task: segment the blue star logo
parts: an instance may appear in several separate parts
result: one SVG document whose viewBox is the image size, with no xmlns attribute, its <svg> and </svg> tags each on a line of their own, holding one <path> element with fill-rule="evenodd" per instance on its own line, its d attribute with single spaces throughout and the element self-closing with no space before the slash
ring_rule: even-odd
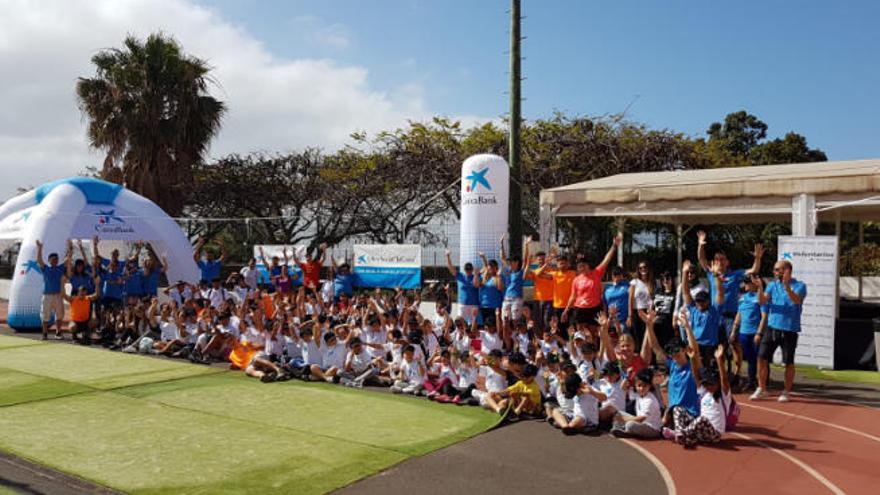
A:
<svg viewBox="0 0 880 495">
<path fill-rule="evenodd" d="M 357 261 L 358 261 L 359 264 L 366 264 L 366 255 L 362 255 L 360 256 L 359 256 Z"/>
<path fill-rule="evenodd" d="M 96 214 L 99 218 L 99 224 L 108 224 L 114 221 L 120 223 L 125 223 L 123 219 L 115 215 L 115 209 L 111 210 L 99 210 Z"/>
<path fill-rule="evenodd" d="M 41 271 L 39 265 L 35 260 L 29 260 L 24 264 L 22 266 L 22 270 L 21 274 L 23 275 L 28 273 L 32 270 L 38 273 L 42 272 Z"/>
<path fill-rule="evenodd" d="M 470 181 L 470 183 L 466 188 L 466 192 L 473 192 L 478 185 L 482 185 L 485 189 L 491 191 L 491 187 L 486 177 L 489 169 L 487 167 L 479 171 L 472 171 L 470 175 L 464 179 Z"/>
<path fill-rule="evenodd" d="M 22 213 L 20 220 L 20 221 L 25 222 L 28 220 L 31 214 L 31 212 L 30 211 Z"/>
<path fill-rule="evenodd" d="M 782 257 L 785 260 L 789 260 L 793 259 L 792 253 L 790 252 L 783 252 Z"/>
</svg>

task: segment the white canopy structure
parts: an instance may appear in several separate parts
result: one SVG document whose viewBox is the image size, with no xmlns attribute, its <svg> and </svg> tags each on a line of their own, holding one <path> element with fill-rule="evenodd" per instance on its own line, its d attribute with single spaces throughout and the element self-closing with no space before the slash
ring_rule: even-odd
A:
<svg viewBox="0 0 880 495">
<path fill-rule="evenodd" d="M 793 235 L 805 236 L 814 235 L 818 221 L 857 221 L 880 218 L 880 159 L 812 163 L 621 174 L 544 190 L 540 193 L 541 233 L 542 243 L 555 238 L 555 217 L 614 217 L 620 219 L 633 218 L 676 224 L 681 235 L 681 225 L 756 223 L 791 220 Z"/>
<path fill-rule="evenodd" d="M 187 237 L 178 224 L 153 202 L 121 186 L 92 178 L 74 177 L 45 184 L 8 201 L 0 207 L 0 243 L 21 242 L 9 298 L 8 324 L 15 329 L 41 328 L 40 309 L 42 286 L 42 277 L 36 263 L 36 241 L 41 240 L 44 245 L 44 257 L 54 252 L 63 257 L 68 239 L 91 239 L 96 235 L 102 240 L 131 242 L 142 240 L 149 241 L 159 255 L 168 258 L 167 277 L 174 280 L 180 279 L 195 282 L 198 278 L 198 269 L 192 257 L 192 247 Z"/>
</svg>

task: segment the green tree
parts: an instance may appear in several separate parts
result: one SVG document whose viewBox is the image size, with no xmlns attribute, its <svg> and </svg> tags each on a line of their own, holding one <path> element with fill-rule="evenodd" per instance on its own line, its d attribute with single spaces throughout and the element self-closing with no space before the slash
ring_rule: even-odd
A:
<svg viewBox="0 0 880 495">
<path fill-rule="evenodd" d="M 755 165 L 796 163 L 821 162 L 827 161 L 827 156 L 822 150 L 809 148 L 805 136 L 789 131 L 783 138 L 777 138 L 753 147 L 749 153 L 749 159 Z"/>
<path fill-rule="evenodd" d="M 752 148 L 765 138 L 769 126 L 757 117 L 744 111 L 739 111 L 726 115 L 723 123 L 715 122 L 710 125 L 707 131 L 710 142 L 718 142 L 730 155 L 741 157 L 747 157 Z"/>
<path fill-rule="evenodd" d="M 105 179 L 121 183 L 152 200 L 172 215 L 178 215 L 183 208 L 192 179 L 192 166 L 201 162 L 211 138 L 219 131 L 221 119 L 226 109 L 224 104 L 208 94 L 209 74 L 210 69 L 205 61 L 186 54 L 173 38 L 158 33 L 150 35 L 145 42 L 129 35 L 124 41 L 122 49 L 104 49 L 91 58 L 97 72 L 94 77 L 79 79 L 76 86 L 79 107 L 88 118 L 88 137 L 92 147 L 107 152 L 101 173 Z"/>
</svg>

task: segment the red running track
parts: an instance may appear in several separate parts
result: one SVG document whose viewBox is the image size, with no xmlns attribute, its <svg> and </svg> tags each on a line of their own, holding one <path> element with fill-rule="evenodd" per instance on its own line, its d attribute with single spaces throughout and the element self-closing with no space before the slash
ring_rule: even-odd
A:
<svg viewBox="0 0 880 495">
<path fill-rule="evenodd" d="M 859 405 L 827 401 L 815 397 L 793 396 L 791 402 L 782 405 L 773 398 L 751 403 L 746 396 L 737 396 L 742 408 L 740 422 L 735 431 L 726 433 L 721 443 L 711 446 L 701 445 L 690 451 L 667 440 L 639 441 L 639 446 L 651 453 L 669 473 L 677 495 L 718 493 L 743 495 L 752 493 L 795 494 L 877 494 L 880 490 L 880 410 Z"/>
</svg>

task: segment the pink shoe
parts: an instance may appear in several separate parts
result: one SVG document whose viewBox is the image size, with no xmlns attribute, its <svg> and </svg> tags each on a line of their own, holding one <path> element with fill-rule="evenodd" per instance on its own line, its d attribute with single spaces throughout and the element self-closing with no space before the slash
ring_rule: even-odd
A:
<svg viewBox="0 0 880 495">
<path fill-rule="evenodd" d="M 451 403 L 457 405 L 461 405 L 461 397 L 458 395 L 457 395 L 452 399 Z"/>
<path fill-rule="evenodd" d="M 444 394 L 435 397 L 435 401 L 441 403 L 447 403 L 451 402 L 451 400 L 448 395 Z"/>
<path fill-rule="evenodd" d="M 672 430 L 667 427 L 663 427 L 661 431 L 662 431 L 662 435 L 665 439 L 669 440 L 676 441 L 677 437 L 676 433 Z"/>
</svg>

